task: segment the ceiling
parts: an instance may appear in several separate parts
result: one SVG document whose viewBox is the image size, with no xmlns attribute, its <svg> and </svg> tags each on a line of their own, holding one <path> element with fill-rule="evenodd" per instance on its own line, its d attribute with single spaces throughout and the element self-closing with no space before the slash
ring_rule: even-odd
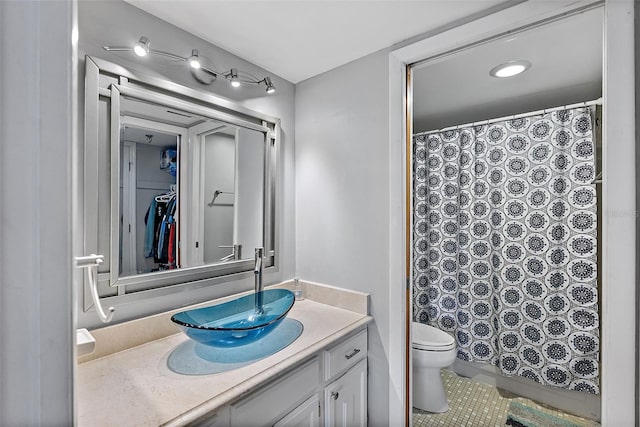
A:
<svg viewBox="0 0 640 427">
<path fill-rule="evenodd" d="M 294 83 L 299 82 L 359 58 L 493 8 L 502 8 L 518 3 L 495 0 L 338 0 L 252 0 L 124 0 L 147 12 Z M 597 9 L 505 37 L 416 67 L 413 75 L 414 93 L 413 103 L 414 130 L 418 132 L 578 102 L 601 96 L 602 68 L 602 9 Z M 515 59 L 527 59 L 534 65 L 522 75 L 505 79 L 490 78 L 488 71 L 497 65 Z"/>
<path fill-rule="evenodd" d="M 279 1 L 211 0 L 125 0 L 133 5 L 267 70 L 293 83 L 299 82 L 364 56 L 499 4 L 502 0 L 422 0 L 418 1 L 390 0 L 367 1 L 361 0 L 322 1 L 318 0 Z"/>
<path fill-rule="evenodd" d="M 599 8 L 522 32 L 416 66 L 413 73 L 413 96 L 414 132 L 419 132 L 549 108 L 599 98 L 602 92 L 603 10 Z M 491 77 L 488 72 L 497 65 L 513 60 L 526 59 L 533 64 L 530 69 L 519 75 L 503 79 Z"/>
</svg>

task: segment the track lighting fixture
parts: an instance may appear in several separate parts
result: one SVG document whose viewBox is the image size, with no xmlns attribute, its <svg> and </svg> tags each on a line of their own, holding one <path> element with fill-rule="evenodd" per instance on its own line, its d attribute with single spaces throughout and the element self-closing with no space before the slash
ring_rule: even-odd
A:
<svg viewBox="0 0 640 427">
<path fill-rule="evenodd" d="M 269 95 L 270 94 L 275 92 L 275 87 L 272 82 L 270 78 L 271 77 L 265 77 L 264 80 L 264 82 L 266 86 L 266 91 Z"/>
<path fill-rule="evenodd" d="M 231 81 L 230 82 L 231 86 L 236 87 L 240 87 L 241 84 L 238 78 L 238 76 L 237 69 L 232 68 L 229 73 L 227 78 Z"/>
<path fill-rule="evenodd" d="M 225 72 L 219 72 L 204 66 L 197 50 L 193 48 L 189 57 L 185 57 L 164 51 L 150 49 L 150 41 L 147 37 L 143 36 L 131 47 L 123 46 L 102 46 L 105 51 L 132 51 L 138 56 L 143 57 L 150 55 L 157 55 L 188 63 L 195 79 L 204 84 L 211 84 L 220 76 L 228 80 L 232 86 L 236 88 L 242 85 L 258 85 L 265 84 L 267 94 L 273 94 L 276 89 L 269 76 L 260 79 L 246 72 L 233 68 Z"/>
<path fill-rule="evenodd" d="M 189 64 L 193 69 L 199 69 L 201 68 L 201 64 L 199 58 L 198 51 L 195 49 L 192 50 L 192 55 L 188 58 Z"/>
<path fill-rule="evenodd" d="M 149 49 L 150 43 L 149 39 L 143 36 L 139 40 L 134 46 L 134 51 L 137 55 L 142 57 L 147 55 L 149 53 Z"/>
</svg>

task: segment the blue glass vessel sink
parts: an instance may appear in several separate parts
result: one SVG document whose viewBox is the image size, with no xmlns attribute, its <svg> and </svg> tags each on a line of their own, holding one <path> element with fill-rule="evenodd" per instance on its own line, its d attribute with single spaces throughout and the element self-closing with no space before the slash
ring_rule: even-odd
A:
<svg viewBox="0 0 640 427">
<path fill-rule="evenodd" d="M 270 289 L 257 294 L 250 294 L 218 305 L 188 310 L 175 314 L 171 318 L 189 338 L 205 345 L 219 347 L 236 347 L 251 343 L 265 336 L 275 329 L 285 317 L 294 304 L 294 295 L 291 291 L 284 289 Z M 262 311 L 258 310 L 257 305 L 261 293 Z"/>
</svg>

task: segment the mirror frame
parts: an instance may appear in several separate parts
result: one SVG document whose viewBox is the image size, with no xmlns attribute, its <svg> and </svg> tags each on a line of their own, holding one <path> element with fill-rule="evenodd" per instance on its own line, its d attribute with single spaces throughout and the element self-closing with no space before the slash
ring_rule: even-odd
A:
<svg viewBox="0 0 640 427">
<path fill-rule="evenodd" d="M 166 80 L 131 71 L 117 64 L 91 56 L 85 56 L 85 134 L 84 177 L 84 250 L 86 254 L 98 252 L 98 203 L 99 179 L 98 174 L 99 154 L 99 98 L 104 97 L 110 98 L 110 108 L 107 114 L 110 119 L 108 126 L 109 131 L 110 219 L 108 272 L 101 269 L 98 275 L 98 285 L 101 296 L 114 295 L 108 288 L 117 287 L 117 297 L 107 297 L 107 301 L 137 294 L 176 292 L 176 286 L 181 287 L 196 283 L 195 287 L 203 287 L 202 281 L 232 275 L 223 281 L 238 280 L 253 273 L 254 259 L 245 259 L 129 276 L 119 277 L 119 229 L 120 225 L 119 174 L 119 161 L 112 161 L 120 157 L 120 96 L 126 96 L 194 113 L 207 118 L 263 133 L 265 139 L 263 193 L 263 218 L 264 268 L 277 270 L 276 210 L 279 154 L 281 136 L 280 119 L 248 109 L 229 100 Z M 91 306 L 85 285 L 85 310 Z M 244 254 L 253 254 L 253 248 L 243 248 Z M 186 154 L 191 151 L 182 147 Z"/>
</svg>

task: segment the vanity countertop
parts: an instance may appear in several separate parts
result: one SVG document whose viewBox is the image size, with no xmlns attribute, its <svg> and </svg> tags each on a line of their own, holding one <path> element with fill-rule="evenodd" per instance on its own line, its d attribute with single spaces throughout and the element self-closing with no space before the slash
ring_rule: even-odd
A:
<svg viewBox="0 0 640 427">
<path fill-rule="evenodd" d="M 363 327 L 373 320 L 371 316 L 308 300 L 296 301 L 287 317 L 300 321 L 304 327 L 302 334 L 289 346 L 270 356 L 239 368 L 221 373 L 205 375 L 184 375 L 173 372 L 166 364 L 172 351 L 190 339 L 179 333 L 103 357 L 98 358 L 78 365 L 76 387 L 78 415 L 77 419 L 80 426 L 138 426 L 181 425 L 191 422 L 225 404 L 251 391 L 322 349 L 350 333 Z"/>
</svg>

